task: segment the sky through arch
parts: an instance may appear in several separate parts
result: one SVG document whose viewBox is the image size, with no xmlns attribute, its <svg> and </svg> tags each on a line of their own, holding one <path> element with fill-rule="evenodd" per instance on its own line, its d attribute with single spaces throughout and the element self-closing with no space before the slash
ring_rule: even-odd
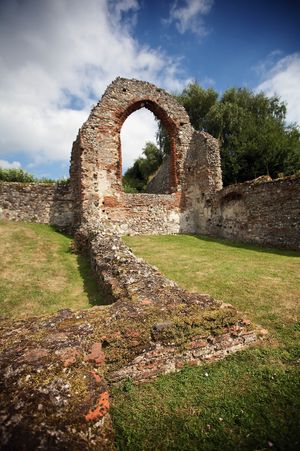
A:
<svg viewBox="0 0 300 451">
<path fill-rule="evenodd" d="M 153 113 L 146 108 L 142 108 L 130 114 L 125 121 L 121 129 L 121 141 L 122 163 L 122 173 L 124 174 L 128 168 L 132 165 L 135 160 L 142 155 L 142 150 L 148 140 L 156 144 L 156 134 L 158 127 L 158 123 Z"/>
</svg>

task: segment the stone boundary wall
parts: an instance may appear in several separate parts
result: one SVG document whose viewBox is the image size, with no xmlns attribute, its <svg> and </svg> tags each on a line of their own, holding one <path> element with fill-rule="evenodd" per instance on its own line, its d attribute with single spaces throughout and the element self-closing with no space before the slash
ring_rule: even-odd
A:
<svg viewBox="0 0 300 451">
<path fill-rule="evenodd" d="M 262 182 L 258 179 L 250 182 L 229 186 L 211 195 L 204 196 L 200 201 L 198 207 L 198 225 L 197 232 L 240 241 L 268 246 L 300 250 L 300 176 L 293 176 L 282 179 Z"/>
<path fill-rule="evenodd" d="M 216 192 L 202 192 L 200 183 L 198 189 L 194 179 L 200 176 L 201 169 L 188 172 L 188 177 L 193 178 L 187 198 L 182 193 L 164 194 L 131 194 L 123 193 L 118 196 L 105 196 L 99 208 L 101 212 L 101 224 L 120 235 L 133 234 L 154 234 L 197 233 L 268 246 L 300 250 L 300 177 L 293 176 L 271 181 L 254 181 L 229 186 Z M 32 183 L 12 183 L 0 182 L 0 219 L 48 223 L 62 228 L 73 229 L 74 210 L 71 191 L 69 185 Z"/>
<path fill-rule="evenodd" d="M 73 223 L 72 197 L 69 185 L 65 184 L 33 183 L 0 182 L 0 219 L 35 222 L 55 225 L 62 228 L 71 228 Z"/>
</svg>

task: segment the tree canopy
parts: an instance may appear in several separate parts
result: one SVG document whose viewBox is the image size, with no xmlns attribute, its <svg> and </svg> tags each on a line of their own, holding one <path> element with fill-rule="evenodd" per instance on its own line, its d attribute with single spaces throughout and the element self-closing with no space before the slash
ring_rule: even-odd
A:
<svg viewBox="0 0 300 451">
<path fill-rule="evenodd" d="M 126 192 L 139 192 L 144 191 L 151 175 L 154 174 L 161 164 L 163 159 L 163 151 L 158 148 L 154 143 L 147 142 L 144 147 L 142 152 L 144 156 L 139 158 L 134 162 L 133 166 L 128 169 L 125 173 L 123 177 L 123 187 Z"/>
<path fill-rule="evenodd" d="M 296 124 L 286 124 L 286 106 L 278 96 L 268 97 L 263 93 L 255 93 L 246 88 L 233 88 L 226 90 L 220 98 L 214 88 L 204 89 L 195 82 L 188 85 L 176 99 L 184 106 L 189 116 L 191 123 L 196 130 L 208 132 L 220 141 L 221 147 L 221 156 L 224 185 L 250 180 L 262 175 L 269 175 L 273 178 L 283 174 L 288 175 L 295 173 L 300 170 L 300 132 Z M 165 130 L 160 125 L 158 133 L 159 137 L 158 143 L 168 143 L 165 134 Z M 167 144 L 164 152 L 169 152 Z"/>
<path fill-rule="evenodd" d="M 66 178 L 61 178 L 56 180 L 54 179 L 44 177 L 40 178 L 35 177 L 34 175 L 22 169 L 16 168 L 4 169 L 0 167 L 0 182 L 7 182 L 30 183 L 54 183 L 67 184 L 70 180 Z"/>
</svg>

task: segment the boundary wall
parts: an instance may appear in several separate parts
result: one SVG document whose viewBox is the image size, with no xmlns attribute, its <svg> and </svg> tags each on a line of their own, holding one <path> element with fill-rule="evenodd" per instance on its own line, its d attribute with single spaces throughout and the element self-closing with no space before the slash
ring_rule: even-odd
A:
<svg viewBox="0 0 300 451">
<path fill-rule="evenodd" d="M 162 234 L 185 233 L 200 234 L 267 246 L 300 250 L 300 177 L 292 176 L 287 178 L 270 181 L 253 181 L 226 187 L 214 193 L 195 192 L 189 204 L 180 193 L 166 194 L 124 194 L 117 199 L 113 196 L 104 196 L 101 208 L 102 219 L 101 224 L 120 235 L 135 234 Z M 72 193 L 68 185 L 6 183 L 0 181 L 0 219 L 44 223 L 48 223 L 63 229 L 74 230 L 74 214 Z"/>
</svg>

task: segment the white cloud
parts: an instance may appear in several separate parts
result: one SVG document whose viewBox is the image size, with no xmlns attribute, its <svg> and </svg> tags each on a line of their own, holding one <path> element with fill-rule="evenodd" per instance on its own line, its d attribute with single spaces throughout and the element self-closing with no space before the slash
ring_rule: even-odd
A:
<svg viewBox="0 0 300 451">
<path fill-rule="evenodd" d="M 263 72 L 264 81 L 257 86 L 256 91 L 263 91 L 269 96 L 277 94 L 287 103 L 287 122 L 297 122 L 299 126 L 300 124 L 300 53 L 295 53 L 282 58 L 271 66 L 269 65 Z"/>
<path fill-rule="evenodd" d="M 170 16 L 168 22 L 174 22 L 178 31 L 182 34 L 187 31 L 191 31 L 196 34 L 202 37 L 206 35 L 208 31 L 204 24 L 202 16 L 207 15 L 210 11 L 213 5 L 214 0 L 185 0 L 185 5 L 181 7 L 178 6 L 178 2 L 176 0 L 171 8 L 170 12 Z"/>
<path fill-rule="evenodd" d="M 156 139 L 157 123 L 152 113 L 144 108 L 142 108 L 129 116 L 124 123 L 121 132 L 122 160 L 123 172 L 131 165 L 132 161 L 137 159 L 141 154 L 146 141 L 151 141 L 156 143 Z"/>
<path fill-rule="evenodd" d="M 86 2 L 79 0 L 22 0 L 1 0 L 0 5 L 0 125 L 0 157 L 7 159 L 10 155 L 23 153 L 34 164 L 40 164 L 49 161 L 65 161 L 69 159 L 72 142 L 76 137 L 78 129 L 87 118 L 92 104 L 100 98 L 108 84 L 117 76 L 132 77 L 151 81 L 169 90 L 179 89 L 184 85 L 178 76 L 178 62 L 165 55 L 162 51 L 139 45 L 132 35 L 132 26 L 138 14 L 139 4 L 137 0 L 90 0 Z M 141 127 L 141 119 L 136 119 L 136 128 Z"/>
<path fill-rule="evenodd" d="M 0 168 L 5 169 L 17 169 L 21 168 L 21 163 L 17 161 L 10 162 L 6 160 L 1 160 L 0 158 Z"/>
</svg>

